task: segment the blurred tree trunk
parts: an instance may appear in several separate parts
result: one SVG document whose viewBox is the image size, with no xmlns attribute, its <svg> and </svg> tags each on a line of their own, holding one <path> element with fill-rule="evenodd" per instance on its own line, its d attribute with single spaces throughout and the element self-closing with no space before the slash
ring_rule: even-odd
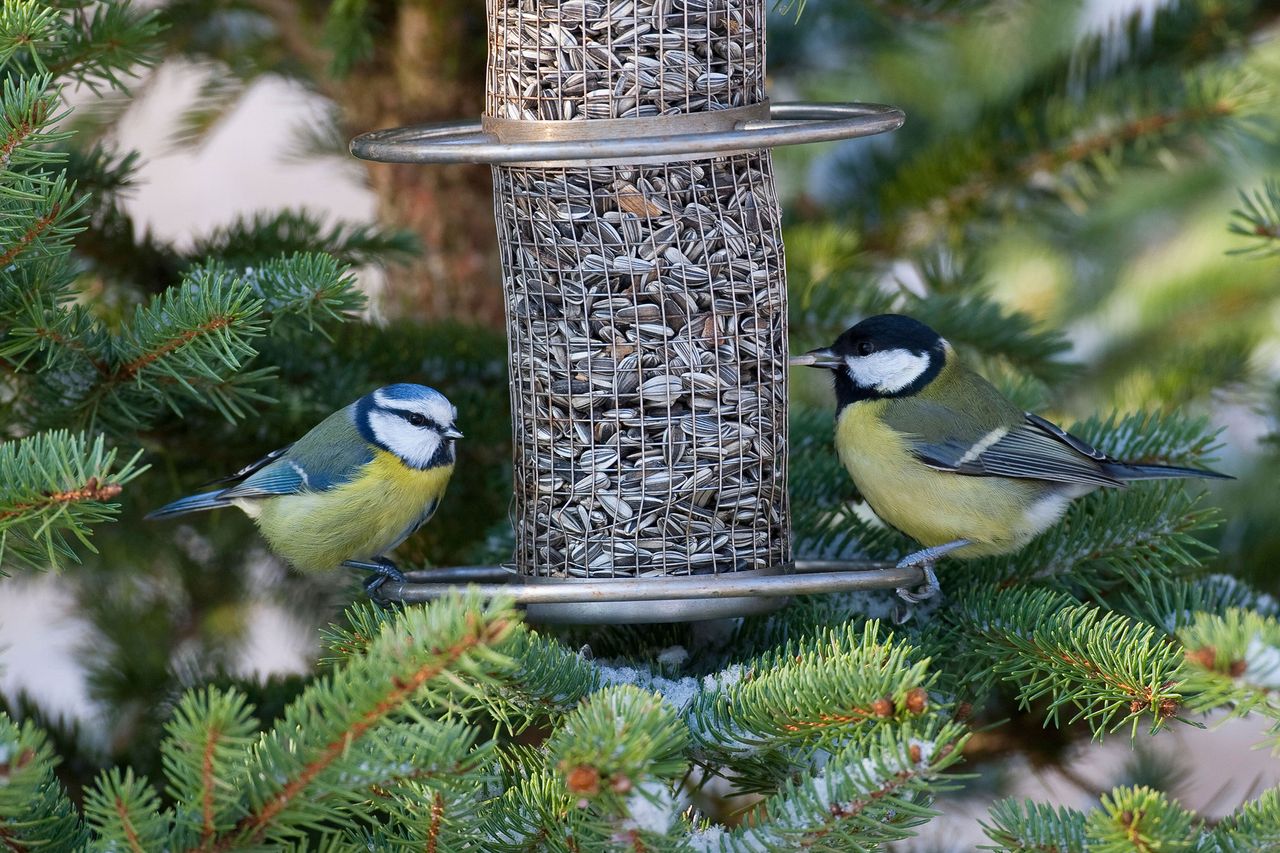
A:
<svg viewBox="0 0 1280 853">
<path fill-rule="evenodd" d="M 370 163 L 367 167 L 370 184 L 380 199 L 380 220 L 417 231 L 424 245 L 424 255 L 414 263 L 389 270 L 388 311 L 431 319 L 454 317 L 499 327 L 503 314 L 489 169 L 478 165 L 426 166 Z M 329 92 L 339 105 L 346 128 L 352 136 L 368 130 L 426 122 L 479 118 L 483 108 L 486 31 L 483 3 L 473 0 L 426 0 L 388 4 L 372 60 L 359 64 Z"/>
</svg>

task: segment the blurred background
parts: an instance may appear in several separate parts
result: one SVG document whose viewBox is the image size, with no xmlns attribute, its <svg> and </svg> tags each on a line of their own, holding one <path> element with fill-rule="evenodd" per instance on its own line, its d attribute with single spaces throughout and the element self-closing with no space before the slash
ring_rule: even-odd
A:
<svg viewBox="0 0 1280 853">
<path fill-rule="evenodd" d="M 767 43 L 773 100 L 878 101 L 902 106 L 910 118 L 902 131 L 869 140 L 779 150 L 774 154 L 785 215 L 794 352 L 824 343 L 866 312 L 916 306 L 958 343 L 988 344 L 982 367 L 1026 402 L 1068 422 L 1099 413 L 1155 410 L 1203 414 L 1223 429 L 1219 468 L 1240 477 L 1212 493 L 1224 523 L 1200 534 L 1218 550 L 1212 565 L 1274 593 L 1280 586 L 1280 260 L 1280 187 L 1265 189 L 1280 173 L 1280 3 L 1245 0 L 815 0 L 774 10 Z M 158 727 L 184 685 L 210 680 L 245 684 L 268 716 L 314 667 L 317 632 L 354 593 L 359 579 L 301 579 L 265 552 L 240 514 L 210 514 L 173 527 L 143 525 L 145 511 L 279 446 L 374 385 L 417 380 L 446 389 L 462 413 L 464 469 L 435 520 L 400 551 L 405 563 L 497 562 L 508 557 L 509 441 L 502 308 L 488 169 L 481 167 L 409 167 L 358 163 L 344 149 L 351 135 L 378 127 L 479 116 L 483 105 L 484 7 L 474 0 L 295 2 L 291 0 L 179 0 L 165 5 L 164 59 L 133 83 L 130 99 L 75 93 L 77 145 L 139 155 L 80 247 L 89 281 L 122 296 L 104 310 L 123 312 L 175 279 L 175 258 L 208 252 L 249 257 L 322 236 L 357 266 L 370 322 L 335 328 L 333 350 L 274 344 L 284 382 L 235 426 L 212 414 L 172 421 L 143 436 L 153 469 L 129 487 L 123 520 L 94 534 L 100 555 L 57 576 L 22 574 L 0 586 L 0 705 L 35 716 L 57 731 L 71 784 L 113 761 L 154 769 Z M 1122 781 L 1163 777 L 1192 808 L 1225 813 L 1258 786 L 1280 781 L 1275 759 L 1245 750 L 1259 730 L 1244 720 L 1215 740 L 1185 729 L 1133 754 L 1125 740 L 1087 754 L 1068 734 L 1028 732 L 1026 742 L 1043 746 L 983 771 L 973 815 L 999 791 L 1087 805 L 1092 792 Z M 796 414 L 829 431 L 829 392 L 820 377 L 795 374 Z M 976 824 L 958 804 L 954 825 L 934 823 L 927 846 L 968 845 Z M 1240 759 L 1217 775 L 1200 772 L 1224 748 Z"/>
</svg>

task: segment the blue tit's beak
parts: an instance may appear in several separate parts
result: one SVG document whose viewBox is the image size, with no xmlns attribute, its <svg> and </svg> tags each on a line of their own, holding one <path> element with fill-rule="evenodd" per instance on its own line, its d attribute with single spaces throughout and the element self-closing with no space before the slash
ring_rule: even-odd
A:
<svg viewBox="0 0 1280 853">
<path fill-rule="evenodd" d="M 450 425 L 443 430 L 442 434 L 445 438 L 455 440 L 464 438 L 464 434 L 454 426 Z"/>
<path fill-rule="evenodd" d="M 791 366 L 805 366 L 817 368 L 837 369 L 844 366 L 844 360 L 828 348 L 819 348 L 808 352 L 803 355 L 790 357 L 789 362 Z"/>
</svg>

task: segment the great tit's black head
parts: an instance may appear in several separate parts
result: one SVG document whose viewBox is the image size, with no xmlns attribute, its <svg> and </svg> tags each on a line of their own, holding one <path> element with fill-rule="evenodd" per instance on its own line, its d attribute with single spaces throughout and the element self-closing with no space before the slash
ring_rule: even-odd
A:
<svg viewBox="0 0 1280 853">
<path fill-rule="evenodd" d="M 946 361 L 946 342 L 939 334 L 925 324 L 904 315 L 884 314 L 868 318 L 846 330 L 830 347 L 812 351 L 799 359 L 796 363 L 833 370 L 838 407 L 861 400 L 910 396 L 917 393 L 938 375 Z"/>
<path fill-rule="evenodd" d="M 450 464 L 454 462 L 454 441 L 464 436 L 456 426 L 457 410 L 444 396 L 434 389 L 416 384 L 401 383 L 383 387 L 356 401 L 354 416 L 358 430 L 367 441 L 384 450 L 397 456 L 409 467 L 423 469 Z"/>
</svg>

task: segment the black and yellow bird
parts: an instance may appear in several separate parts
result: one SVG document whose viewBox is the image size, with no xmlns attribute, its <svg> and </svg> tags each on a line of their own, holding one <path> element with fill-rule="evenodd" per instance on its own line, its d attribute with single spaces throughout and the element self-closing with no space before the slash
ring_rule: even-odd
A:
<svg viewBox="0 0 1280 853">
<path fill-rule="evenodd" d="M 867 318 L 844 332 L 833 345 L 793 359 L 791 363 L 832 370 L 837 407 L 835 444 L 840 458 L 877 517 L 926 547 L 904 558 L 898 565 L 923 568 L 928 586 L 915 593 L 900 588 L 899 595 L 912 603 L 932 596 L 940 589 L 932 566 L 943 556 L 971 558 L 1015 552 L 1060 520 L 1070 502 L 1101 487 L 1122 487 L 1135 480 L 1197 477 L 1231 479 L 1213 471 L 1160 465 L 1132 464 L 1115 460 L 1038 415 L 1022 411 L 986 380 L 961 364 L 953 347 L 933 329 L 907 316 L 888 314 Z"/>
</svg>

